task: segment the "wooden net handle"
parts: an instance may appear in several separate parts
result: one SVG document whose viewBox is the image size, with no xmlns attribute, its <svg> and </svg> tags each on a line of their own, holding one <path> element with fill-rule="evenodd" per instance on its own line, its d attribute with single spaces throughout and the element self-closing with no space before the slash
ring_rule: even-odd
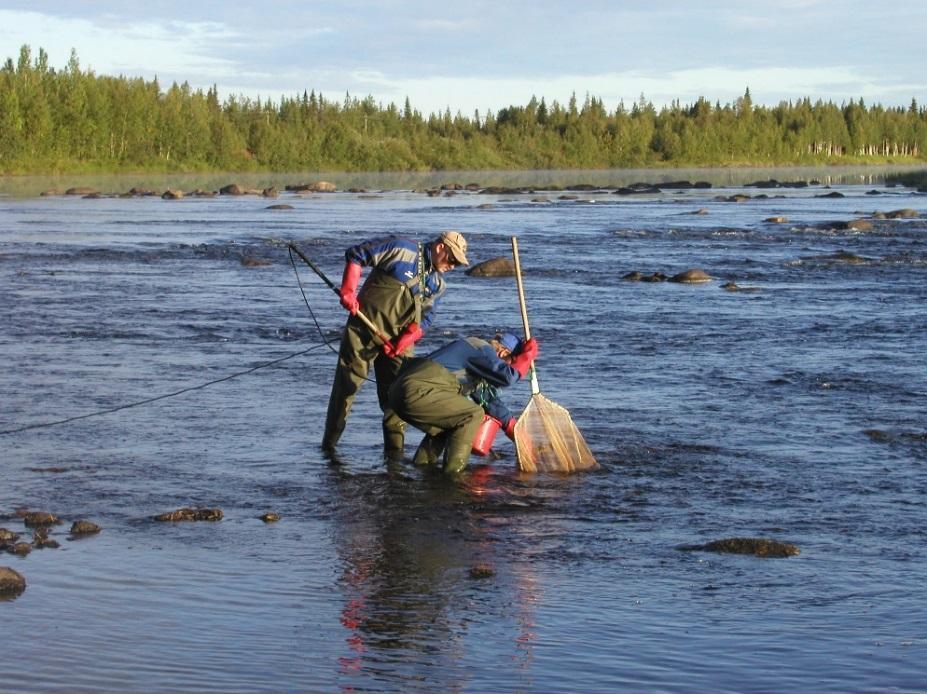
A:
<svg viewBox="0 0 927 694">
<path fill-rule="evenodd" d="M 518 247 L 517 237 L 512 236 L 511 240 L 520 307 L 522 316 L 524 331 L 526 340 L 531 338 L 523 284 Z M 531 384 L 532 394 L 536 394 L 540 392 L 539 386 L 533 361 L 531 367 Z"/>
</svg>

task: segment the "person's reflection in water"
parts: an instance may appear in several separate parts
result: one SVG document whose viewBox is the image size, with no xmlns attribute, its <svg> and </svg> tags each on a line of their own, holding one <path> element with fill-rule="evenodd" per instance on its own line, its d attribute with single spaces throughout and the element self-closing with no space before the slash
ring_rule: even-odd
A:
<svg viewBox="0 0 927 694">
<path fill-rule="evenodd" d="M 349 633 L 346 640 L 348 653 L 339 659 L 341 674 L 352 679 L 372 678 L 371 687 L 416 682 L 421 685 L 423 668 L 440 679 L 460 661 L 466 620 L 454 617 L 461 595 L 473 590 L 468 571 L 473 565 L 492 565 L 492 547 L 484 532 L 474 526 L 468 508 L 466 490 L 439 475 L 410 478 L 394 474 L 348 475 L 334 469 L 330 475 L 333 491 L 340 499 L 335 525 L 337 550 L 345 564 L 339 583 L 345 600 L 340 622 Z"/>
</svg>

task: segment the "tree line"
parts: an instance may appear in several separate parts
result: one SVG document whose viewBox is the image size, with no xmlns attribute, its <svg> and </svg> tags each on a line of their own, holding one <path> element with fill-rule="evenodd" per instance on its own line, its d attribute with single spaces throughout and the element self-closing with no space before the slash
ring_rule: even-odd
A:
<svg viewBox="0 0 927 694">
<path fill-rule="evenodd" d="M 927 110 L 913 100 L 908 108 L 865 104 L 861 98 L 840 104 L 803 98 L 769 107 L 753 104 L 749 89 L 733 103 L 723 104 L 700 98 L 693 104 L 674 103 L 658 109 L 643 96 L 629 107 L 622 103 L 610 112 L 597 97 L 587 96 L 580 105 L 574 94 L 566 104 L 534 98 L 525 105 L 463 115 L 449 110 L 425 116 L 406 99 L 402 107 L 347 95 L 335 101 L 313 91 L 275 101 L 232 96 L 220 101 L 215 86 L 204 92 L 185 83 L 162 89 L 157 79 L 104 76 L 82 69 L 75 51 L 64 69 L 50 68 L 46 51 L 23 46 L 16 62 L 8 58 L 0 71 L 0 173 L 27 173 L 163 171 L 411 171 L 440 170 L 610 168 L 669 166 L 712 166 L 911 162 L 924 160 L 927 149 Z"/>
</svg>

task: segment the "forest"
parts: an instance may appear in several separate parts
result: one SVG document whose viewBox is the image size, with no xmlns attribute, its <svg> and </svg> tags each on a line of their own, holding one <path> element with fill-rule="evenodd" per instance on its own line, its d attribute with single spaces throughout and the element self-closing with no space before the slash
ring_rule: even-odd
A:
<svg viewBox="0 0 927 694">
<path fill-rule="evenodd" d="M 16 61 L 9 57 L 0 70 L 0 174 L 238 171 L 403 171 L 626 168 L 633 167 L 734 166 L 913 163 L 924 161 L 927 150 L 927 110 L 913 99 L 908 107 L 885 107 L 854 98 L 840 104 L 803 97 L 770 106 L 754 104 L 748 87 L 734 103 L 723 104 L 700 98 L 694 103 L 656 107 L 643 96 L 629 107 L 622 103 L 609 112 L 601 99 L 588 95 L 580 103 L 574 95 L 566 104 L 534 98 L 526 104 L 467 115 L 449 110 L 424 115 L 406 99 L 402 107 L 349 94 L 335 100 L 311 90 L 275 101 L 232 96 L 220 101 L 215 85 L 204 92 L 185 83 L 162 88 L 157 79 L 98 75 L 82 68 L 75 52 L 62 70 L 50 67 L 46 51 L 23 46 Z"/>
</svg>

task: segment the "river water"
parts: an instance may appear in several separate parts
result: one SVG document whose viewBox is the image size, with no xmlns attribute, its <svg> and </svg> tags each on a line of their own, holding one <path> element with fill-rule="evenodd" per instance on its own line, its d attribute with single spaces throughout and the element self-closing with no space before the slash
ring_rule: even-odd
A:
<svg viewBox="0 0 927 694">
<path fill-rule="evenodd" d="M 51 531 L 62 547 L 0 558 L 29 582 L 20 597 L 0 603 L 4 639 L 0 686 L 3 691 L 694 691 L 922 691 L 927 684 L 927 511 L 927 195 L 884 185 L 879 171 L 775 172 L 780 181 L 820 180 L 807 188 L 745 188 L 771 172 L 627 172 L 445 175 L 426 179 L 327 176 L 342 189 L 364 185 L 368 192 L 203 199 L 37 197 L 33 191 L 55 184 L 9 180 L 0 207 L 0 525 L 24 533 L 16 508 L 53 511 L 67 522 Z M 404 463 L 388 469 L 381 460 L 379 417 L 372 384 L 362 390 L 341 445 L 341 466 L 329 465 L 318 450 L 335 356 L 322 340 L 336 341 L 345 316 L 335 297 L 305 265 L 297 270 L 321 334 L 304 302 L 284 243 L 294 241 L 337 283 L 346 246 L 390 232 L 427 240 L 446 227 L 466 233 L 474 262 L 510 254 L 510 236 L 518 235 L 532 332 L 542 345 L 536 372 L 544 395 L 567 408 L 602 466 L 597 472 L 566 477 L 518 475 L 511 443 L 500 437 L 492 460 L 474 458 L 469 473 L 453 483 Z M 522 325 L 513 278 L 481 279 L 454 271 L 424 352 L 454 338 Z M 713 187 L 628 196 L 602 192 L 429 196 L 411 189 L 443 182 L 623 185 L 686 178 L 708 180 Z M 802 554 L 781 560 L 679 549 L 727 537 L 761 537 L 794 543 Z M 628 271 L 673 273 L 700 267 L 716 279 L 700 285 L 622 281 Z M 220 522 L 157 523 L 151 516 L 182 507 L 221 507 Z M 874 220 L 872 230 L 842 230 L 841 222 L 906 208 L 918 218 Z M 100 535 L 72 541 L 66 531 L 80 517 L 102 525 Z M 531 395 L 525 382 L 506 391 L 506 403 L 518 410 Z M 123 191 L 137 183 L 123 179 L 104 181 L 105 191 Z M 717 200 L 737 192 L 754 196 L 740 203 Z M 257 519 L 267 510 L 281 514 L 277 524 Z M 721 290 L 729 280 L 749 291 Z"/>
</svg>

